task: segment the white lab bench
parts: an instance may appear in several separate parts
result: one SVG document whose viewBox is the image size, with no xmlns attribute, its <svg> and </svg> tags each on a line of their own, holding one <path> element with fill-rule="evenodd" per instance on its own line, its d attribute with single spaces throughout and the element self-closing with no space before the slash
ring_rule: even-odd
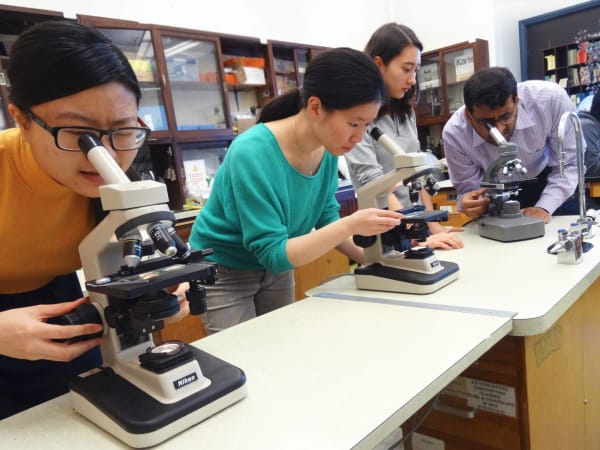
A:
<svg viewBox="0 0 600 450">
<path fill-rule="evenodd" d="M 439 259 L 455 262 L 460 265 L 459 279 L 435 293 L 424 296 L 357 290 L 352 276 L 341 276 L 309 291 L 309 295 L 325 298 L 332 297 L 353 301 L 392 304 L 436 310 L 482 313 L 493 311 L 514 312 L 512 332 L 464 373 L 466 378 L 488 382 L 514 396 L 515 413 L 507 418 L 497 414 L 479 413 L 472 419 L 462 419 L 434 412 L 423 428 L 426 435 L 444 442 L 452 442 L 453 448 L 478 448 L 510 450 L 582 449 L 597 450 L 600 445 L 600 362 L 600 235 L 589 240 L 594 246 L 577 265 L 557 264 L 557 257 L 547 253 L 546 248 L 556 240 L 558 228 L 567 228 L 576 217 L 553 217 L 543 238 L 505 244 L 479 237 L 476 223 L 469 224 L 461 236 L 465 244 L 463 249 L 437 253 Z M 502 408 L 500 402 L 495 408 L 500 412 Z M 463 407 L 473 410 L 468 402 Z M 500 427 L 494 424 L 502 420 Z"/>
<path fill-rule="evenodd" d="M 593 448 L 600 409 L 600 388 L 587 390 L 600 368 L 599 363 L 584 365 L 584 360 L 600 361 L 600 346 L 580 345 L 589 338 L 600 342 L 600 327 L 591 327 L 586 320 L 600 322 L 600 314 L 591 314 L 594 302 L 589 290 L 600 289 L 594 282 L 600 270 L 600 241 L 594 237 L 595 248 L 585 254 L 581 265 L 558 265 L 555 256 L 546 254 L 546 247 L 555 240 L 556 229 L 569 223 L 572 218 L 553 218 L 544 238 L 516 243 L 500 243 L 480 238 L 473 224 L 462 234 L 465 249 L 438 253 L 438 258 L 460 263 L 459 279 L 435 293 L 425 296 L 358 291 L 350 283 L 352 277 L 341 277 L 309 292 L 314 296 L 196 342 L 196 346 L 242 368 L 247 373 L 247 398 L 162 444 L 161 448 L 186 448 L 194 446 L 223 449 L 371 449 L 466 369 L 467 370 L 508 339 L 522 359 L 522 372 L 516 377 L 525 384 L 516 391 L 518 407 L 517 432 L 520 448 Z M 72 411 L 66 395 L 0 422 L 1 448 L 121 448 L 123 444 Z M 445 436 L 449 431 L 428 427 L 430 435 Z M 557 396 L 561 388 L 568 394 Z M 474 424 L 466 422 L 467 432 Z"/>
<path fill-rule="evenodd" d="M 547 253 L 546 248 L 557 240 L 557 229 L 567 227 L 578 217 L 572 216 L 553 217 L 551 223 L 546 226 L 545 237 L 519 242 L 505 243 L 479 237 L 476 223 L 470 223 L 459 235 L 465 244 L 464 248 L 450 251 L 436 251 L 438 259 L 454 262 L 460 265 L 459 279 L 434 293 L 422 296 L 418 295 L 357 290 L 352 275 L 341 276 L 308 291 L 308 295 L 321 297 L 332 296 L 352 300 L 371 301 L 375 302 L 385 300 L 395 304 L 451 310 L 472 311 L 500 310 L 515 313 L 512 335 L 522 336 L 538 334 L 548 329 L 590 286 L 600 276 L 600 237 L 596 236 L 590 240 L 596 246 L 583 256 L 582 262 L 576 265 L 558 264 L 557 257 Z M 600 228 L 594 227 L 596 233 L 600 234 Z"/>
<path fill-rule="evenodd" d="M 246 372 L 248 393 L 245 399 L 181 434 L 165 442 L 160 448 L 182 449 L 197 446 L 212 449 L 328 449 L 371 448 L 406 420 L 456 376 L 510 331 L 510 318 L 505 315 L 481 315 L 385 305 L 312 298 L 307 299 L 196 342 L 198 347 L 242 368 Z M 71 410 L 67 395 L 63 396 L 0 422 L 0 441 L 3 449 L 43 447 L 47 449 L 84 448 L 121 448 L 122 444 Z"/>
</svg>

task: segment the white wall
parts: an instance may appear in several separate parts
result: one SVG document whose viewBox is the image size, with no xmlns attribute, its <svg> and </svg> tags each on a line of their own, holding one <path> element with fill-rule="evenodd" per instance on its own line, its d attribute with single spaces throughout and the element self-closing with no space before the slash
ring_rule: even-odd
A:
<svg viewBox="0 0 600 450">
<path fill-rule="evenodd" d="M 391 0 L 310 0 L 287 2 L 279 0 L 147 0 L 143 3 L 120 0 L 11 0 L 10 5 L 61 11 L 68 17 L 74 17 L 77 13 L 226 33 L 327 46 L 347 46 L 362 49 L 371 33 L 381 24 L 392 20 L 412 27 L 428 50 L 467 40 L 479 38 L 489 40 L 490 64 L 508 66 L 520 80 L 518 21 L 583 2 L 575 0 L 421 0 L 414 2 Z"/>
</svg>

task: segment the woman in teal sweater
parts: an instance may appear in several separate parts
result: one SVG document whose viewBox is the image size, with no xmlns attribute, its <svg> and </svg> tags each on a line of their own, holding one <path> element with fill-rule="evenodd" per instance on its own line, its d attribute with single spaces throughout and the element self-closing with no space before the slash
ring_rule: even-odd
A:
<svg viewBox="0 0 600 450">
<path fill-rule="evenodd" d="M 209 258 L 218 264 L 218 279 L 215 285 L 208 287 L 207 298 L 208 312 L 203 316 L 207 333 L 213 333 L 293 302 L 294 287 L 293 268 L 313 261 L 335 247 L 359 263 L 362 259 L 362 250 L 351 241 L 354 234 L 373 235 L 385 232 L 399 224 L 402 216 L 394 211 L 366 208 L 340 220 L 336 198 L 338 157 L 348 152 L 362 139 L 367 125 L 374 120 L 385 96 L 385 86 L 380 72 L 373 60 L 361 52 L 345 48 L 329 50 L 315 57 L 307 67 L 302 89 L 289 92 L 273 100 L 263 108 L 258 124 L 235 139 L 215 177 L 209 200 L 197 218 L 190 237 L 192 248 L 211 248 L 215 251 Z"/>
</svg>

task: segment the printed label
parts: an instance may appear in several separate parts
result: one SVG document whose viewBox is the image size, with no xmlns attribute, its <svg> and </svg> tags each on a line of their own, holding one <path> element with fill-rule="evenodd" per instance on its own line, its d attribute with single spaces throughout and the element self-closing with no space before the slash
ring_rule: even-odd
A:
<svg viewBox="0 0 600 450">
<path fill-rule="evenodd" d="M 173 384 L 176 390 L 186 386 L 189 384 L 198 380 L 198 376 L 195 372 L 179 379 L 174 381 Z"/>
<path fill-rule="evenodd" d="M 515 388 L 486 381 L 465 377 L 458 377 L 444 389 L 443 394 L 446 395 L 466 399 L 469 406 L 477 409 L 516 418 L 516 397 Z"/>
</svg>

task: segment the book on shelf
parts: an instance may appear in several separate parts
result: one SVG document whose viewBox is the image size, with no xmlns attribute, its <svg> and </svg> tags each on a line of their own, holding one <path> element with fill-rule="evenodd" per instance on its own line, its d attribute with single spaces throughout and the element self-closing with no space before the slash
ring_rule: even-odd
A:
<svg viewBox="0 0 600 450">
<path fill-rule="evenodd" d="M 569 70 L 569 75 L 568 86 L 572 87 L 573 86 L 578 86 L 580 85 L 580 81 L 579 70 L 576 68 L 572 68 L 570 69 Z"/>
<path fill-rule="evenodd" d="M 589 68 L 586 66 L 584 66 L 579 68 L 579 80 L 581 85 L 588 85 L 592 83 L 590 72 Z"/>
<path fill-rule="evenodd" d="M 544 57 L 546 61 L 546 70 L 555 70 L 556 66 L 556 60 L 555 55 L 547 55 Z"/>
<path fill-rule="evenodd" d="M 577 63 L 577 49 L 573 48 L 574 49 L 569 49 L 567 55 L 567 65 L 571 66 L 572 65 L 576 65 Z"/>
</svg>

